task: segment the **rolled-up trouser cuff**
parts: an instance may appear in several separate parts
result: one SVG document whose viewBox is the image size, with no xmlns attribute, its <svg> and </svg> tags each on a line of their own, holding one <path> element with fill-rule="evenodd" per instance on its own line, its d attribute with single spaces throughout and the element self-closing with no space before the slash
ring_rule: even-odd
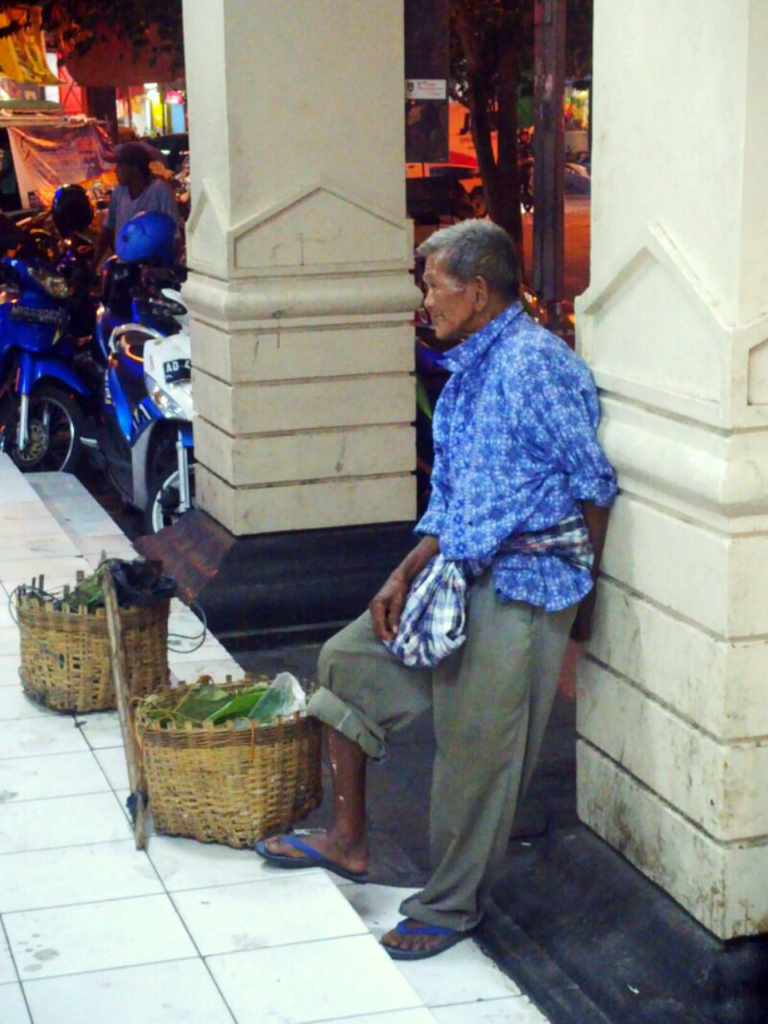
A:
<svg viewBox="0 0 768 1024">
<path fill-rule="evenodd" d="M 320 687 L 310 699 L 307 709 L 308 714 L 318 719 L 359 745 L 366 755 L 375 760 L 381 760 L 386 753 L 385 734 L 380 725 L 361 712 L 342 700 L 326 687 Z"/>
</svg>

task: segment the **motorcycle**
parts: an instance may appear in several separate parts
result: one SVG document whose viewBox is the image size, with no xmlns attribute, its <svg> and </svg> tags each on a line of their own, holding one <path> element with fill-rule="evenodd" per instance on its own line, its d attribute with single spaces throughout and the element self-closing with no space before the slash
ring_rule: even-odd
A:
<svg viewBox="0 0 768 1024">
<path fill-rule="evenodd" d="M 74 471 L 81 457 L 84 415 L 92 399 L 92 392 L 78 365 L 82 347 L 81 334 L 88 335 L 92 316 L 90 293 L 91 274 L 86 268 L 92 251 L 79 234 L 94 216 L 86 195 L 78 186 L 68 186 L 58 191 L 52 210 L 61 242 L 47 241 L 51 251 L 43 249 L 39 238 L 20 232 L 13 254 L 0 259 L 3 283 L 0 292 L 0 450 L 6 451 L 21 470 Z M 39 258 L 42 251 L 48 259 Z"/>
<path fill-rule="evenodd" d="M 175 235 L 173 220 L 162 213 L 141 213 L 126 225 L 116 246 L 119 259 L 107 273 L 110 304 L 97 312 L 97 337 L 108 353 L 103 379 L 101 413 L 93 459 L 103 466 L 123 499 L 144 512 L 146 531 L 151 534 L 172 523 L 192 506 L 194 491 L 194 461 L 192 426 L 191 355 L 187 310 L 177 286 L 170 288 L 169 273 L 173 250 L 167 246 L 168 234 Z M 136 271 L 137 262 L 149 260 L 162 265 Z M 115 317 L 129 313 L 129 322 L 112 326 Z M 130 293 L 130 310 L 120 304 Z M 142 287 L 137 291 L 132 283 L 138 278 Z"/>
<path fill-rule="evenodd" d="M 190 340 L 187 331 L 166 337 L 146 326 L 129 324 L 115 329 L 111 341 L 113 351 L 104 374 L 102 418 L 98 436 L 98 451 L 113 485 L 127 502 L 144 512 L 146 532 L 154 533 L 171 524 L 192 507 L 194 484 Z"/>
<path fill-rule="evenodd" d="M 115 328 L 131 323 L 146 325 L 164 335 L 173 334 L 188 326 L 189 316 L 178 292 L 185 275 L 181 268 L 164 266 L 156 267 L 139 262 L 129 262 L 116 255 L 106 261 L 102 270 L 101 301 L 96 311 L 94 333 L 96 351 L 105 362 L 110 356 L 110 338 Z"/>
</svg>

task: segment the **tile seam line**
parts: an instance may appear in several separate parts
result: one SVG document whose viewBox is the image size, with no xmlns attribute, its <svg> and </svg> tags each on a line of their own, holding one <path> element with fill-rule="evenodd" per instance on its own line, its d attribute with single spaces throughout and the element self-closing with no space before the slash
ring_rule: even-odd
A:
<svg viewBox="0 0 768 1024">
<path fill-rule="evenodd" d="M 202 463 L 197 463 L 229 489 L 244 492 L 265 492 L 295 487 L 319 485 L 331 483 L 341 485 L 363 481 L 401 479 L 415 477 L 415 469 L 403 470 L 394 470 L 390 472 L 369 474 L 357 474 L 315 478 L 240 485 L 231 483 L 210 467 Z"/>
<path fill-rule="evenodd" d="M 721 748 L 738 750 L 743 749 L 762 749 L 768 746 L 768 735 L 763 734 L 753 737 L 736 737 L 725 740 L 719 737 L 680 711 L 673 705 L 665 701 L 639 683 L 591 653 L 587 653 L 584 658 L 596 664 L 616 678 L 627 684 L 634 690 L 640 693 L 652 703 L 660 707 L 672 716 L 698 732 Z"/>
<path fill-rule="evenodd" d="M 509 999 L 530 999 L 521 991 L 516 994 L 512 992 L 508 995 L 491 997 L 452 1003 L 427 1004 L 422 1000 L 420 1006 L 403 1008 L 399 1010 L 381 1010 L 365 1014 L 366 1017 L 382 1017 L 386 1014 L 410 1013 L 414 1010 L 425 1009 L 428 1013 L 432 1010 L 438 1010 L 463 1007 L 476 1007 L 482 1005 L 495 1003 Z M 301 1022 L 301 1024 L 325 1024 L 329 1021 L 333 1022 L 354 1021 L 360 1019 L 360 1013 L 341 1016 L 317 1018 Z M 406 982 L 405 975 L 401 973 Z M 416 992 L 417 998 L 421 999 Z"/>
<path fill-rule="evenodd" d="M 362 931 L 311 939 L 304 939 L 296 941 L 275 943 L 265 946 L 261 946 L 251 949 L 240 949 L 207 953 L 200 953 L 204 959 L 213 959 L 218 957 L 239 955 L 243 954 L 267 952 L 271 950 L 296 947 L 350 939 L 355 939 L 371 937 L 375 939 L 365 923 L 360 919 Z"/>
<path fill-rule="evenodd" d="M 721 849 L 730 850 L 735 850 L 764 847 L 768 844 L 768 835 L 759 836 L 742 839 L 725 840 L 719 839 L 643 781 L 586 737 L 579 734 L 577 738 L 593 751 L 612 764 L 622 775 L 627 777 L 646 793 L 651 795 L 678 818 L 697 832 L 703 835 Z"/>
<path fill-rule="evenodd" d="M 30 756 L 35 758 L 40 756 L 57 757 L 64 757 L 82 754 L 93 753 L 89 750 L 77 751 L 68 751 L 52 753 L 40 755 L 21 755 L 20 757 L 0 758 L 0 761 L 5 760 L 20 760 Z M 16 721 L 14 720 L 3 720 L 6 721 Z M 0 690 L 5 687 L 0 686 Z M 8 684 L 14 686 L 17 684 Z M 76 796 L 81 794 L 72 794 Z"/>
<path fill-rule="evenodd" d="M 60 847 L 48 847 L 31 850 L 13 851 L 0 853 L 0 857 L 22 856 L 31 855 L 63 849 L 71 849 L 80 848 L 84 846 L 100 846 L 110 844 L 125 844 L 133 841 L 132 834 L 124 838 L 107 840 L 99 840 L 92 842 Z M 100 902 L 97 900 L 92 900 L 86 902 Z M 0 913 L 8 913 L 8 911 L 0 911 Z"/>
<path fill-rule="evenodd" d="M 745 635 L 741 634 L 725 636 L 648 595 L 607 572 L 601 569 L 601 577 L 628 595 L 638 599 L 670 618 L 704 634 L 717 642 L 729 645 L 751 643 L 763 643 L 768 641 L 768 633 Z"/>
<path fill-rule="evenodd" d="M 138 963 L 125 964 L 94 968 L 77 971 L 46 975 L 42 977 L 20 979 L 22 987 L 60 978 L 78 977 L 82 975 L 90 975 L 122 970 L 174 963 L 199 961 L 203 959 L 200 955 L 186 955 L 181 957 L 171 958 L 166 957 L 160 960 L 152 961 L 142 961 Z M 34 1024 L 34 1018 L 30 1017 Z"/>
<path fill-rule="evenodd" d="M 176 895 L 186 894 L 191 892 L 215 890 L 229 888 L 240 885 L 260 883 L 264 881 L 273 881 L 273 878 L 255 878 L 246 882 L 228 882 L 204 885 L 197 885 L 190 887 L 168 889 L 167 884 L 163 881 L 164 888 L 171 898 Z M 155 871 L 159 874 L 159 867 L 152 862 Z M 319 864 L 314 870 L 317 871 L 324 870 Z M 147 846 L 147 854 L 151 860 L 151 855 Z M 176 838 L 158 836 L 154 838 Z M 306 869 L 307 872 L 313 869 Z"/>
<path fill-rule="evenodd" d="M 424 1008 L 428 1010 L 470 1006 L 475 1007 L 496 1003 L 508 1000 L 530 1000 L 511 977 L 502 971 L 487 954 L 482 954 L 506 981 L 518 987 L 518 992 L 510 992 L 503 995 L 482 997 L 459 1000 L 454 1002 L 440 1003 L 423 1003 Z M 337 1019 L 341 1020 L 354 1019 L 359 1015 L 353 1014 L 338 1018 L 330 1018 L 333 1020 Z M 375 1011 L 375 1015 L 393 1012 L 407 1012 L 406 1010 L 398 1011 Z M 322 1024 L 322 1018 L 318 1021 L 312 1020 L 301 1024 Z M 474 939 L 469 941 L 480 951 L 479 947 Z M 397 966 L 398 961 L 391 961 Z"/>
<path fill-rule="evenodd" d="M 247 885 L 256 884 L 264 880 L 271 881 L 282 881 L 287 884 L 289 882 L 299 882 L 295 875 L 290 875 L 287 871 L 277 868 L 274 872 L 274 877 L 265 879 L 257 879 L 227 883 L 222 883 L 218 885 L 210 885 L 197 886 L 196 889 L 188 890 L 175 890 L 176 893 L 194 891 L 198 890 L 203 891 L 210 889 L 229 888 L 239 887 Z M 310 871 L 326 870 L 319 864 L 305 869 L 297 869 L 306 875 Z M 334 884 L 334 889 L 339 888 L 333 883 L 330 884 Z M 170 891 L 169 895 L 174 895 Z M 253 854 L 254 858 L 258 855 Z"/>
<path fill-rule="evenodd" d="M 344 383 L 356 381 L 368 381 L 372 379 L 408 378 L 413 380 L 415 372 L 412 367 L 407 369 L 387 370 L 380 370 L 364 373 L 339 374 L 319 376 L 281 378 L 273 378 L 258 380 L 228 381 L 207 370 L 200 368 L 195 368 L 197 373 L 226 386 L 234 390 L 250 388 L 255 389 L 263 387 L 298 387 L 313 384 Z"/>
<path fill-rule="evenodd" d="M 105 794 L 117 792 L 106 779 L 108 788 L 103 790 L 95 790 L 82 793 L 71 794 L 67 794 L 56 796 L 35 797 L 8 802 L 0 806 L 0 816 L 3 808 L 15 804 L 69 800 L 79 799 L 88 796 L 97 796 Z M 6 761 L 10 762 L 24 759 L 22 758 L 9 758 L 0 760 L 0 765 Z M 107 749 L 118 749 L 116 748 L 104 748 Z M 46 756 L 44 755 L 34 755 L 37 756 Z M 122 790 L 127 787 L 121 787 Z"/>
<path fill-rule="evenodd" d="M 9 938 L 4 919 L 5 915 L 0 911 L 0 941 L 4 941 L 16 976 L 16 982 L 12 981 L 6 983 L 11 984 L 17 983 L 21 985 L 21 980 L 15 955 Z"/>
<path fill-rule="evenodd" d="M 89 753 L 93 753 L 94 749 L 89 746 L 87 743 L 85 749 L 77 749 L 61 751 L 54 753 L 44 752 L 35 754 L 29 753 L 0 757 L 0 763 L 11 762 L 29 759 L 70 754 Z M 15 721 L 30 721 L 27 719 L 21 719 L 17 720 L 4 720 L 0 725 Z M 67 799 L 66 795 L 61 797 L 39 798 L 40 799 Z M 101 747 L 96 749 L 113 749 L 120 744 L 114 744 L 113 747 Z M 81 794 L 73 794 L 76 796 Z"/>
<path fill-rule="evenodd" d="M 54 978 L 75 977 L 81 975 L 103 973 L 108 971 L 119 970 L 185 961 L 195 961 L 213 959 L 226 956 L 235 956 L 250 953 L 267 952 L 274 949 L 283 949 L 297 946 L 310 945 L 350 938 L 361 938 L 366 936 L 359 934 L 332 937 L 328 939 L 307 940 L 303 942 L 278 944 L 253 950 L 237 950 L 221 953 L 216 953 L 204 955 L 198 952 L 194 955 L 185 955 L 177 957 L 165 957 L 159 960 L 142 961 L 137 963 L 123 964 L 87 969 L 82 971 L 71 971 L 47 974 L 43 977 L 31 978 L 19 978 L 22 985 L 44 982 Z M 405 1007 L 402 1009 L 420 1008 L 422 1007 Z M 196 951 L 197 946 L 192 939 Z M 369 931 L 364 935 L 371 935 Z"/>
<path fill-rule="evenodd" d="M 638 493 L 620 484 L 619 493 L 624 496 L 630 497 L 636 502 L 679 522 L 692 526 L 717 538 L 733 539 L 745 536 L 750 537 L 759 534 L 734 534 L 717 528 L 708 523 L 703 522 L 681 513 L 677 510 Z M 763 535 L 768 531 L 762 531 Z M 733 517 L 737 519 L 743 517 Z"/>
<path fill-rule="evenodd" d="M 0 913 L 0 938 L 4 939 L 16 976 L 18 985 L 21 990 L 21 993 L 30 1022 L 34 1021 L 27 997 L 23 984 L 14 952 L 12 948 L 4 922 L 2 913 Z"/>
<path fill-rule="evenodd" d="M 11 855 L 23 855 L 29 853 L 36 853 L 54 850 L 61 850 L 81 848 L 85 846 L 92 846 L 124 841 L 120 839 L 112 838 L 111 839 L 95 840 L 64 845 L 37 847 L 33 849 L 4 851 L 0 852 L 0 858 Z M 123 817 L 126 825 L 130 830 L 130 824 L 123 812 Z M 130 839 L 130 835 L 126 838 Z"/>
<path fill-rule="evenodd" d="M 153 898 L 159 896 L 170 896 L 163 887 L 163 883 L 159 881 L 160 889 L 152 892 L 139 892 L 129 895 L 121 896 L 105 897 L 72 903 L 53 904 L 9 910 L 5 909 L 1 911 L 5 918 L 22 914 L 30 914 L 97 905 L 114 904 L 129 900 Z M 31 853 L 39 851 L 28 851 Z M 153 867 L 153 874 L 156 874 Z"/>
<path fill-rule="evenodd" d="M 149 853 L 149 843 L 147 843 L 143 852 L 172 907 L 175 914 L 202 962 L 206 972 L 222 1001 L 234 1024 L 238 1024 L 236 1016 L 200 948 L 180 910 L 174 901 L 172 893 L 168 890 L 165 881 L 161 876 Z"/>
<path fill-rule="evenodd" d="M 204 959 L 216 959 L 221 957 L 238 956 L 263 953 L 278 949 L 283 949 L 311 945 L 317 945 L 351 939 L 373 938 L 374 942 L 379 942 L 360 918 L 364 931 L 321 938 L 300 940 L 296 942 L 287 942 L 277 943 L 267 946 L 262 946 L 254 949 L 240 950 L 203 954 Z"/>
<path fill-rule="evenodd" d="M 260 431 L 230 435 L 214 422 L 198 413 L 199 420 L 227 437 L 248 441 L 264 439 L 268 440 L 285 437 L 299 437 L 321 435 L 330 435 L 360 431 L 377 431 L 383 428 L 413 429 L 413 421 L 388 421 L 382 424 L 361 424 L 338 426 L 312 427 L 290 430 Z"/>
<path fill-rule="evenodd" d="M 386 1015 L 394 1015 L 410 1013 L 420 1010 L 424 1010 L 432 1016 L 430 1012 L 432 1008 L 422 1001 L 416 992 L 416 998 L 420 1000 L 419 1005 L 415 1006 L 409 1006 L 396 1009 L 379 1010 L 362 1014 L 366 1019 L 370 1018 L 374 1023 L 376 1018 L 382 1018 Z M 299 1024 L 336 1024 L 336 1022 L 355 1021 L 360 1019 L 360 1014 L 343 1015 L 302 1020 Z M 409 984 L 405 976 L 401 974 L 402 978 Z M 454 1004 L 459 1006 L 468 1004 Z"/>
<path fill-rule="evenodd" d="M 619 405 L 625 405 L 639 411 L 653 415 L 705 433 L 712 433 L 725 440 L 744 435 L 766 433 L 768 425 L 759 425 L 724 427 L 711 422 L 681 413 L 676 412 L 666 407 L 654 405 L 646 401 L 628 395 L 609 386 L 598 385 L 600 395 L 614 401 Z M 602 371 L 592 366 L 593 370 L 599 375 Z"/>
</svg>

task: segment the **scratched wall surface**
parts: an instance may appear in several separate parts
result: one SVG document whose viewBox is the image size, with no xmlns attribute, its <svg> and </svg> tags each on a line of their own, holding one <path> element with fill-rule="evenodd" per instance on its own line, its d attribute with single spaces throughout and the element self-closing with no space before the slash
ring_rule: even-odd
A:
<svg viewBox="0 0 768 1024">
<path fill-rule="evenodd" d="M 758 2 L 635 0 L 596 0 L 591 284 L 578 303 L 579 344 L 603 393 L 602 439 L 622 484 L 608 533 L 593 638 L 580 665 L 578 685 L 578 797 L 581 817 L 722 939 L 768 932 L 768 707 L 768 342 L 768 197 L 757 185 L 768 160 L 768 128 L 760 112 L 768 82 L 768 7 Z"/>
<path fill-rule="evenodd" d="M 404 214 L 403 4 L 398 0 L 363 5 L 352 0 L 216 1 L 185 6 L 185 43 L 190 85 L 192 208 L 188 229 L 190 277 L 185 290 L 191 309 L 198 495 L 205 509 L 236 534 L 243 534 L 407 520 L 415 516 L 415 463 L 412 311 L 421 300 L 411 278 L 412 229 Z"/>
</svg>

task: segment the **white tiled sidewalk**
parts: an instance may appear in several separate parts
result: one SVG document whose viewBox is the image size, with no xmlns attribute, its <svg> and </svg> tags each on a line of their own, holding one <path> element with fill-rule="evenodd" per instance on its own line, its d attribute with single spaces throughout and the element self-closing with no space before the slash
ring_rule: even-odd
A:
<svg viewBox="0 0 768 1024">
<path fill-rule="evenodd" d="M 25 699 L 18 678 L 18 632 L 7 609 L 7 596 L 17 584 L 44 572 L 47 588 L 73 582 L 76 570 L 95 567 L 101 554 L 131 558 L 135 551 L 111 519 L 73 478 L 53 475 L 22 477 L 6 456 L 0 456 L 0 579 L 5 596 L 0 592 L 0 1024 L 233 1024 L 308 1024 L 315 1021 L 378 1024 L 542 1024 L 546 1019 L 472 942 L 464 942 L 436 959 L 397 966 L 378 945 L 378 937 L 396 922 L 404 890 L 374 885 L 338 884 L 321 869 L 282 874 L 268 867 L 251 852 L 152 835 L 146 852 L 136 852 L 124 806 L 128 783 L 116 713 L 80 717 L 46 712 Z M 211 636 L 198 653 L 170 655 L 171 668 L 178 678 L 193 679 L 203 669 L 218 679 L 243 672 Z M 178 601 L 172 609 L 172 629 L 191 636 L 199 630 L 198 620 Z"/>
</svg>

